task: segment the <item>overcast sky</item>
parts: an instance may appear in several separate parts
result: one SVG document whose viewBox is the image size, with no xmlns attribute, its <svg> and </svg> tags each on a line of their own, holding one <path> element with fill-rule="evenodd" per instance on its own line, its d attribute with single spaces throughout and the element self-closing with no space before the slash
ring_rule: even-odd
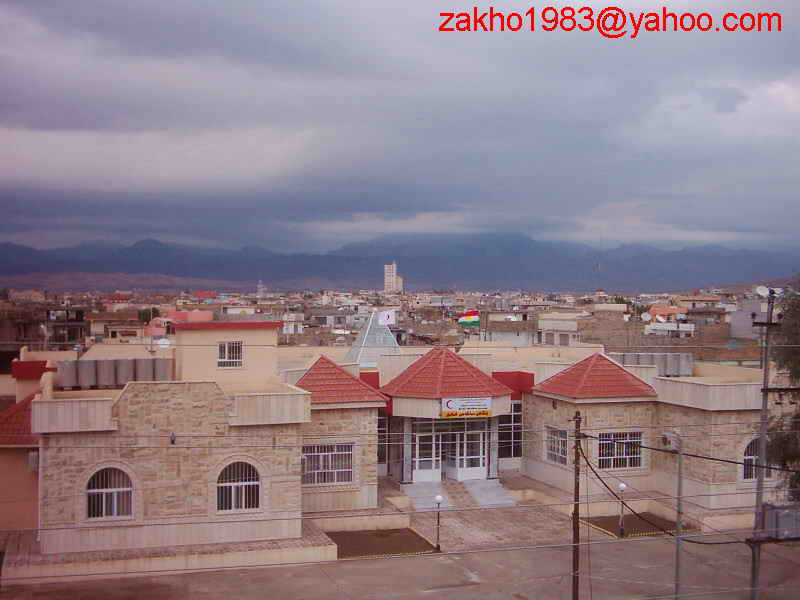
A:
<svg viewBox="0 0 800 600">
<path fill-rule="evenodd" d="M 522 232 L 536 239 L 567 240 L 607 246 L 638 241 L 672 248 L 701 242 L 746 246 L 796 244 L 800 208 L 800 4 L 797 0 L 669 1 L 671 11 L 782 11 L 782 33 L 640 33 L 639 39 L 608 40 L 595 33 L 438 33 L 439 11 L 472 8 L 474 2 L 440 2 L 213 0 L 60 1 L 4 0 L 0 5 L 0 202 L 4 208 L 0 240 L 49 248 L 92 239 L 128 243 L 147 237 L 183 243 L 232 246 L 258 244 L 279 251 L 324 251 L 385 233 Z M 635 12 L 661 6 L 662 2 L 619 0 L 610 3 Z M 495 2 L 497 8 L 526 11 L 530 4 Z"/>
</svg>

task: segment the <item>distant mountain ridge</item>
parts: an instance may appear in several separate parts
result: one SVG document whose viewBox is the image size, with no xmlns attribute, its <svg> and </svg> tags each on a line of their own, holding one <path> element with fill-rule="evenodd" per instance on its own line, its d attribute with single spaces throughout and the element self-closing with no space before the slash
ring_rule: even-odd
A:
<svg viewBox="0 0 800 600">
<path fill-rule="evenodd" d="M 44 250 L 8 243 L 0 243 L 0 275 L 10 276 L 37 273 L 105 273 L 150 274 L 253 282 L 261 279 L 272 288 L 287 288 L 312 281 L 320 287 L 353 288 L 382 288 L 383 264 L 395 259 L 409 289 L 455 288 L 474 289 L 588 290 L 601 288 L 618 291 L 681 290 L 723 283 L 751 281 L 790 276 L 800 271 L 800 251 L 769 251 L 703 246 L 671 251 L 640 244 L 626 244 L 612 250 L 601 250 L 582 244 L 533 240 L 523 234 L 434 234 L 390 235 L 365 242 L 349 244 L 327 254 L 280 254 L 252 244 L 239 249 L 201 248 L 145 239 L 128 246 L 104 242 Z"/>
</svg>

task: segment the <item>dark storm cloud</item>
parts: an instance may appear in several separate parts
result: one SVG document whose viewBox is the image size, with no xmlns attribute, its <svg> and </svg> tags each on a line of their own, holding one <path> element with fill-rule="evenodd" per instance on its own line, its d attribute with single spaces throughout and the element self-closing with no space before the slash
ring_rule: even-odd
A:
<svg viewBox="0 0 800 600">
<path fill-rule="evenodd" d="M 389 232 L 521 231 L 535 236 L 596 242 L 643 241 L 670 244 L 704 241 L 751 243 L 773 236 L 790 237 L 800 211 L 796 196 L 800 158 L 800 80 L 795 3 L 777 1 L 771 9 L 782 11 L 785 32 L 768 34 L 655 34 L 635 40 L 610 41 L 593 34 L 441 34 L 435 31 L 438 12 L 452 7 L 419 2 L 398 8 L 366 1 L 285 3 L 271 2 L 32 2 L 13 0 L 0 6 L 0 57 L 0 197 L 8 210 L 1 238 L 47 246 L 87 238 L 135 240 L 145 236 L 217 244 L 257 243 L 281 250 L 320 250 Z M 720 12 L 720 3 L 671 2 L 670 9 Z M 724 10 L 753 9 L 752 2 L 725 2 Z M 657 4 L 630 0 L 628 10 L 643 10 Z"/>
</svg>

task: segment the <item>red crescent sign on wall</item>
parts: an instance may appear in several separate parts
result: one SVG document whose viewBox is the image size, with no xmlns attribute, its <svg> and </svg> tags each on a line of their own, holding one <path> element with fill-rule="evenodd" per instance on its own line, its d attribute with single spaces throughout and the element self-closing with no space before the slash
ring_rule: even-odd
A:
<svg viewBox="0 0 800 600">
<path fill-rule="evenodd" d="M 481 397 L 477 398 L 441 398 L 441 418 L 485 417 L 491 417 L 491 397 Z"/>
</svg>

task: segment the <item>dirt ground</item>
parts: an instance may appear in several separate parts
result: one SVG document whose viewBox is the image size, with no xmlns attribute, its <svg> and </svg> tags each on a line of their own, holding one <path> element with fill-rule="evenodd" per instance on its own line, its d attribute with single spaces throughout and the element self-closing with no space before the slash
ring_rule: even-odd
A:
<svg viewBox="0 0 800 600">
<path fill-rule="evenodd" d="M 387 530 L 363 531 L 328 532 L 327 535 L 338 545 L 338 558 L 349 558 L 428 553 L 435 551 L 434 547 L 426 540 L 411 529 L 391 529 Z"/>
<path fill-rule="evenodd" d="M 623 521 L 624 527 L 625 537 L 649 536 L 662 534 L 664 530 L 675 533 L 676 527 L 675 521 L 671 521 L 660 517 L 648 512 L 640 513 L 645 520 L 636 515 L 626 514 Z M 619 521 L 619 516 L 605 516 L 603 517 L 595 517 L 581 520 L 618 537 Z M 683 529 L 684 532 L 695 532 L 699 530 L 684 524 Z"/>
</svg>

